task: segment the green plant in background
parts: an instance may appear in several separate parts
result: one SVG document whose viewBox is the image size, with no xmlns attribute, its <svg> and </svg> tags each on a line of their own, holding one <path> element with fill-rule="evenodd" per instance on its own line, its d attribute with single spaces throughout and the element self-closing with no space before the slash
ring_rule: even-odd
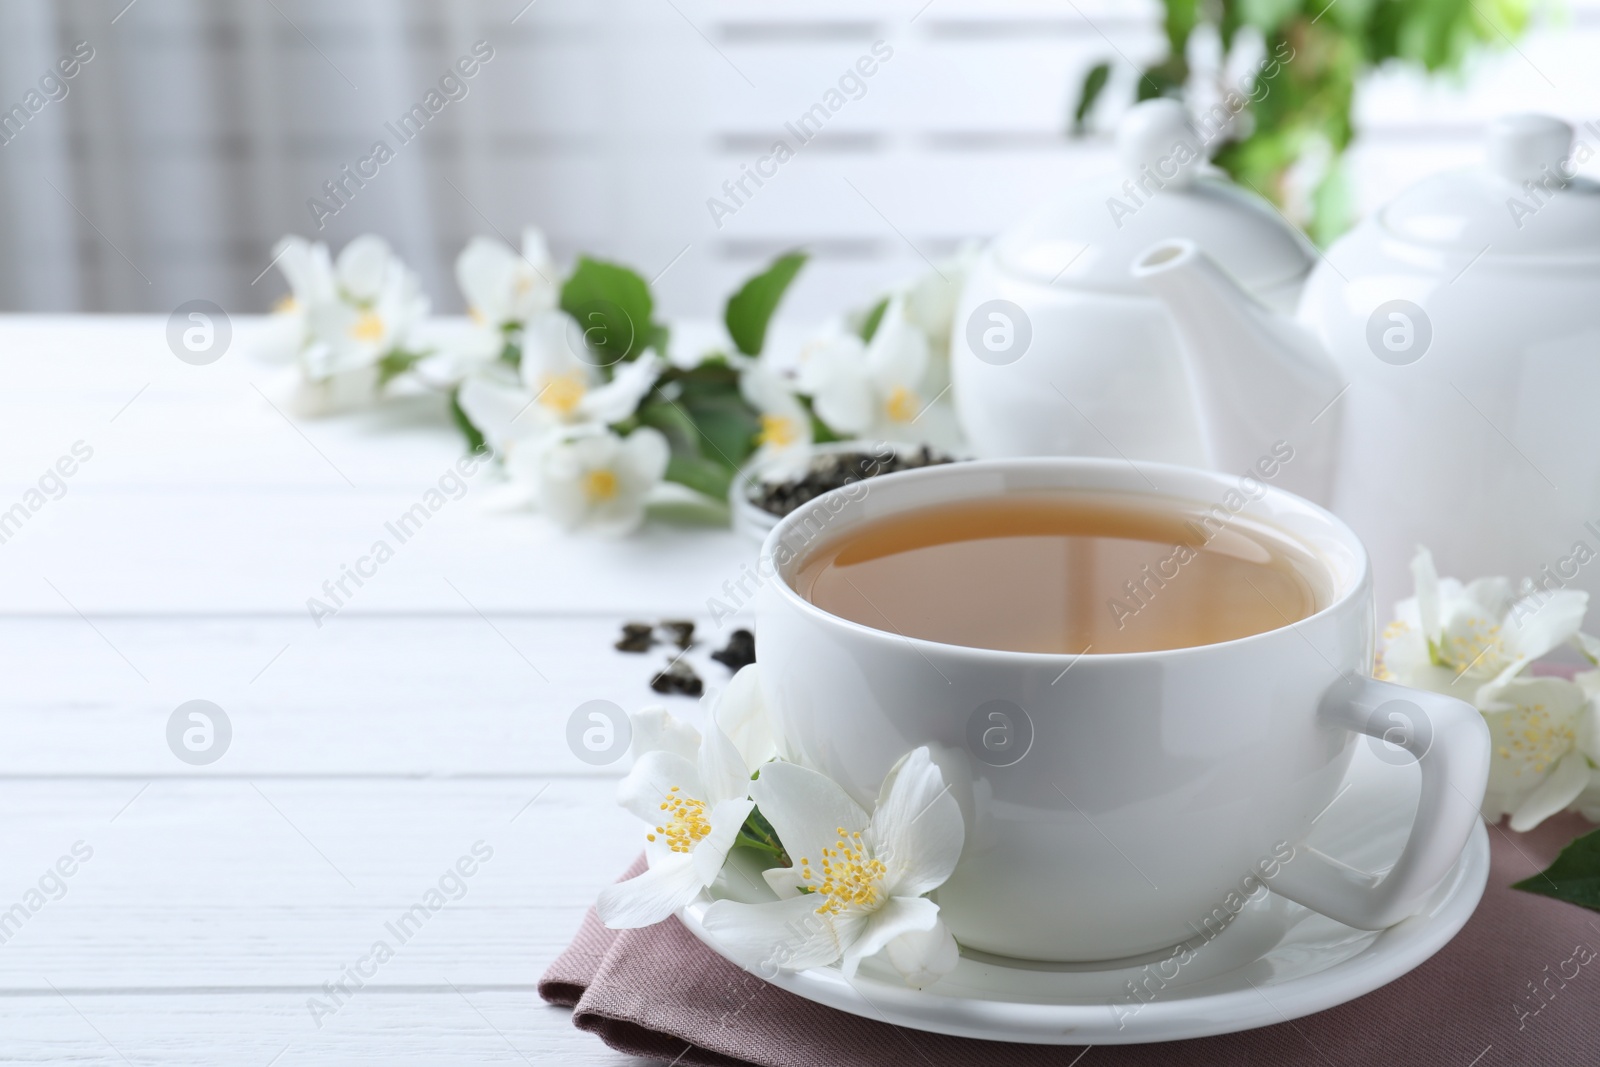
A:
<svg viewBox="0 0 1600 1067">
<path fill-rule="evenodd" d="M 1327 245 L 1353 222 L 1348 184 L 1340 161 L 1353 136 L 1352 108 L 1357 79 L 1382 64 L 1399 61 L 1429 72 L 1458 72 L 1469 55 L 1484 46 L 1507 46 L 1527 28 L 1532 0 L 1163 0 L 1168 56 L 1140 73 L 1138 99 L 1182 95 L 1192 76 L 1187 49 L 1191 35 L 1204 26 L 1217 33 L 1226 56 L 1242 30 L 1253 29 L 1264 39 L 1266 56 L 1293 57 L 1264 67 L 1245 101 L 1240 137 L 1223 145 L 1213 161 L 1236 180 L 1248 184 L 1283 207 L 1288 207 L 1288 175 L 1300 159 L 1324 157 L 1326 162 L 1314 177 L 1308 217 L 1296 219 L 1320 245 Z M 1087 72 L 1075 111 L 1074 129 L 1081 132 L 1086 116 L 1109 80 L 1110 63 L 1101 63 Z"/>
</svg>

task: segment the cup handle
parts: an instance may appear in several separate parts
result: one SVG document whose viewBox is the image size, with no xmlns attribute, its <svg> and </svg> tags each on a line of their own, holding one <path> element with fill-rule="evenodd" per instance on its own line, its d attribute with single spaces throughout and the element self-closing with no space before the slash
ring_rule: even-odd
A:
<svg viewBox="0 0 1600 1067">
<path fill-rule="evenodd" d="M 1296 845 L 1293 857 L 1267 882 L 1274 892 L 1347 925 L 1366 930 L 1384 929 L 1417 912 L 1424 898 L 1454 867 L 1477 820 L 1487 780 L 1490 751 L 1489 732 L 1480 713 L 1464 700 L 1374 679 L 1349 676 L 1326 693 L 1317 713 L 1325 724 L 1391 742 L 1408 752 L 1420 764 L 1421 786 L 1417 812 L 1404 849 L 1393 867 L 1380 878 L 1349 867 L 1302 843 Z M 1398 700 L 1404 707 L 1389 707 Z"/>
</svg>

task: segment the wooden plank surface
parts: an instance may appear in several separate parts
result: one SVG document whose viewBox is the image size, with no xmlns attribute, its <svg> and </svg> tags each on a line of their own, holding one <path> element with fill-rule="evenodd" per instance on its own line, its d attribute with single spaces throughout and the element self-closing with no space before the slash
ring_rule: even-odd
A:
<svg viewBox="0 0 1600 1067">
<path fill-rule="evenodd" d="M 0 778 L 53 775 L 222 775 L 535 776 L 589 771 L 565 746 L 566 717 L 585 700 L 610 700 L 630 713 L 648 704 L 663 703 L 687 717 L 698 713 L 694 700 L 652 693 L 647 681 L 669 661 L 667 648 L 630 656 L 613 650 L 621 616 L 367 615 L 332 620 L 317 631 L 304 616 L 193 617 L 95 616 L 92 626 L 74 616 L 0 619 L 0 644 L 8 661 L 42 668 L 17 671 L 0 697 L 0 713 L 9 725 L 7 743 L 0 746 Z M 173 756 L 166 739 L 166 721 L 179 703 L 209 699 L 228 714 L 234 733 L 226 755 L 206 767 L 190 767 Z M 728 632 L 702 620 L 703 642 L 684 656 L 709 686 L 725 685 L 731 674 L 708 656 Z M 48 664 L 71 664 L 72 670 L 44 669 Z"/>
<path fill-rule="evenodd" d="M 459 984 L 529 988 L 571 935 L 598 888 L 615 877 L 641 847 L 638 826 L 614 804 L 614 783 L 589 779 L 533 779 L 484 782 L 406 782 L 314 778 L 294 781 L 255 779 L 198 782 L 61 780 L 0 785 L 5 870 L 0 885 L 0 993 L 11 996 L 74 990 L 321 989 L 385 940 L 394 953 L 366 988 Z M 64 855 L 72 859 L 66 877 L 48 877 Z M 27 895 L 44 879 L 43 904 Z"/>
<path fill-rule="evenodd" d="M 567 1064 L 620 1067 L 644 1062 L 608 1050 L 594 1037 L 571 1028 L 567 1011 L 538 1004 L 532 991 L 479 990 L 459 983 L 436 992 L 392 991 L 359 995 L 319 1030 L 311 1020 L 303 990 L 268 993 L 210 993 L 175 996 L 112 993 L 0 999 L 0 1062 L 68 1064 L 77 1067 L 127 1067 L 131 1065 L 297 1067 L 310 1064 L 413 1064 L 422 1067 L 450 1064 Z"/>
<path fill-rule="evenodd" d="M 624 619 L 696 618 L 702 641 L 685 656 L 712 686 L 730 675 L 708 657 L 732 628 L 710 623 L 704 603 L 756 550 L 726 529 L 655 523 L 635 540 L 602 541 L 560 534 L 535 514 L 502 514 L 483 506 L 488 480 L 449 505 L 334 617 L 314 623 L 304 601 L 458 458 L 461 445 L 428 397 L 381 412 L 309 421 L 272 408 L 273 369 L 247 357 L 255 320 L 236 320 L 238 352 L 205 369 L 182 365 L 164 345 L 164 319 L 0 319 L 0 369 L 15 387 L 0 395 L 0 510 L 11 505 L 78 439 L 94 441 L 95 455 L 0 548 L 0 722 L 0 1064 L 623 1063 L 534 994 L 536 979 L 572 935 L 592 897 L 638 853 L 638 829 L 612 799 L 623 762 L 591 765 L 568 748 L 566 721 L 581 702 L 606 699 L 629 711 L 663 701 L 693 720 L 696 701 L 652 694 L 647 681 L 675 649 L 628 656 L 611 647 Z M 198 698 L 222 707 L 232 733 L 223 757 L 199 767 L 176 756 L 167 729 L 177 705 Z M 397 942 L 392 959 L 332 1016 L 318 1019 L 308 1003 L 383 939 Z"/>
</svg>

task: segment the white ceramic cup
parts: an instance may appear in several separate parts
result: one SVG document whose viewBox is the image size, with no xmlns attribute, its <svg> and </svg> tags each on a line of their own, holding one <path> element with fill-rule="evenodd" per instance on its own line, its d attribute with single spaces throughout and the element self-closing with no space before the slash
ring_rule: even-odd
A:
<svg viewBox="0 0 1600 1067">
<path fill-rule="evenodd" d="M 953 878 L 934 893 L 945 919 L 963 946 L 1011 957 L 1055 962 L 1132 958 L 1190 940 L 1238 913 L 1234 902 L 1262 886 L 1353 927 L 1378 930 L 1411 915 L 1456 862 L 1476 821 L 1487 778 L 1490 741 L 1480 713 L 1462 701 L 1373 679 L 1374 611 L 1367 554 L 1348 526 L 1318 506 L 1255 479 L 1165 465 L 1049 457 L 967 463 L 892 474 L 836 490 L 782 520 L 763 545 L 763 568 L 773 573 L 756 608 L 762 688 L 787 754 L 828 774 L 870 809 L 886 771 L 915 746 L 931 745 L 967 817 L 965 849 Z M 833 616 L 802 598 L 791 583 L 807 551 L 874 518 L 935 504 L 1062 490 L 1115 491 L 1156 496 L 1269 523 L 1307 549 L 1326 571 L 1327 605 L 1303 621 L 1236 640 L 1164 651 L 1073 656 L 978 649 L 911 638 Z M 1372 744 L 1391 760 L 1418 761 L 1422 791 L 1413 829 L 1401 858 L 1381 878 L 1358 872 L 1307 847 L 1302 840 L 1335 795 L 1357 743 Z"/>
</svg>

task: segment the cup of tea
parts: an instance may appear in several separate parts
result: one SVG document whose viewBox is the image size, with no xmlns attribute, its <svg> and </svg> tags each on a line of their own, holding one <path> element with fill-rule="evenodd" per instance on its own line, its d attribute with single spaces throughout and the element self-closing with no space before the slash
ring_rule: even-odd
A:
<svg viewBox="0 0 1600 1067">
<path fill-rule="evenodd" d="M 1480 714 L 1463 701 L 1374 679 L 1375 610 L 1367 554 L 1353 531 L 1323 508 L 1271 486 L 1272 456 L 1244 475 L 1080 457 L 972 462 L 887 475 L 832 491 L 783 519 L 765 540 L 762 563 L 773 574 L 756 606 L 762 689 L 787 755 L 830 776 L 870 810 L 886 773 L 912 748 L 930 746 L 967 819 L 964 853 L 953 875 L 934 895 L 953 934 L 965 947 L 1031 961 L 1099 961 L 1135 957 L 1186 942 L 1216 922 L 1219 904 L 1250 881 L 1353 927 L 1378 930 L 1411 915 L 1456 862 L 1476 821 L 1487 778 L 1489 738 Z M 1381 879 L 1364 875 L 1309 848 L 1303 840 L 1335 796 L 1362 734 L 1420 763 L 1421 794 L 1413 828 L 1400 859 Z"/>
</svg>

